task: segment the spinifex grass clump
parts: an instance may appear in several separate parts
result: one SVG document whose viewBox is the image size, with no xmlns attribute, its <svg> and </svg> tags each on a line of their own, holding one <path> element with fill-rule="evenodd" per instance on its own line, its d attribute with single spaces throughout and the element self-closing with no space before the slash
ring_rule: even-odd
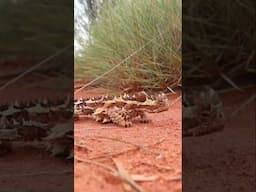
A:
<svg viewBox="0 0 256 192">
<path fill-rule="evenodd" d="M 256 70 L 254 66 L 256 53 L 255 52 L 256 39 L 255 26 L 255 9 L 252 1 L 243 0 L 239 1 L 228 0 L 224 1 L 214 0 L 194 0 L 193 2 L 186 0 L 188 1 L 183 1 L 183 84 L 195 84 L 208 82 L 217 85 L 221 82 L 215 80 L 222 78 L 225 82 L 229 81 L 229 85 L 233 82 L 239 83 L 238 77 L 245 76 L 247 79 L 250 74 L 255 74 Z"/>
<path fill-rule="evenodd" d="M 101 10 L 98 17 L 91 27 L 89 43 L 85 46 L 81 52 L 81 56 L 77 57 L 75 66 L 76 78 L 82 78 L 88 81 L 98 77 L 118 64 L 127 57 L 132 56 L 113 71 L 97 81 L 102 86 L 107 86 L 111 88 L 116 88 L 125 87 L 131 85 L 138 85 L 144 88 L 165 88 L 168 86 L 172 87 L 180 83 L 181 75 L 181 0 L 116 0 L 114 4 L 106 3 Z M 137 50 L 138 54 L 133 55 Z"/>
<path fill-rule="evenodd" d="M 11 57 L 28 58 L 31 60 L 38 59 L 43 59 L 48 56 L 57 52 L 68 45 L 72 44 L 73 26 L 73 10 L 71 6 L 73 7 L 73 2 L 71 1 L 56 0 L 48 2 L 44 0 L 20 0 L 18 1 L 2 0 L 0 2 L 0 11 L 1 15 L 0 20 L 1 25 L 0 36 L 0 46 L 1 60 L 10 60 L 5 57 Z M 65 59 L 66 55 L 62 54 L 61 57 Z"/>
</svg>

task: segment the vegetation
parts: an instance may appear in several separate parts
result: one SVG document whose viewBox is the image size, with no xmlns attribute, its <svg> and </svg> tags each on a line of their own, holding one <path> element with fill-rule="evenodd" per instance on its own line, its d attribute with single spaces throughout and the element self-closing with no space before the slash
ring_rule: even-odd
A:
<svg viewBox="0 0 256 192">
<path fill-rule="evenodd" d="M 256 41 L 255 24 L 255 9 L 252 1 L 243 0 L 239 1 L 226 0 L 228 1 L 208 0 L 196 0 L 192 2 L 188 1 L 183 1 L 183 84 L 195 84 L 208 82 L 214 85 L 220 83 L 220 78 L 227 82 L 230 84 L 239 77 L 244 76 L 247 78 L 249 74 L 255 74 L 256 70 L 253 66 L 255 62 L 255 51 L 254 49 Z"/>
<path fill-rule="evenodd" d="M 113 88 L 120 88 L 132 85 L 138 85 L 144 88 L 160 88 L 173 87 L 180 83 L 181 77 L 181 0 L 142 0 L 138 1 L 126 0 L 117 0 L 115 1 L 106 1 L 98 14 L 97 19 L 90 25 L 90 40 L 83 48 L 79 55 L 75 60 L 75 77 L 79 79 L 93 80 L 108 71 L 128 57 L 128 59 L 114 70 L 97 81 L 96 84 Z"/>
<path fill-rule="evenodd" d="M 1 22 L 0 39 L 1 43 L 0 50 L 2 57 L 16 56 L 27 57 L 36 57 L 37 55 L 41 58 L 48 56 L 69 45 L 73 43 L 73 2 L 68 0 L 55 0 L 50 2 L 50 3 L 44 0 L 19 0 L 15 1 L 5 0 L 0 0 L 0 7 L 1 16 L 0 21 Z"/>
</svg>

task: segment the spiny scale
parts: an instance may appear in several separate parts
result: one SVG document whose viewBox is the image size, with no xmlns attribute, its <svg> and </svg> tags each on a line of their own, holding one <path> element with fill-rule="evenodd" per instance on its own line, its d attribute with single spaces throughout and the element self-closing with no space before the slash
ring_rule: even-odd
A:
<svg viewBox="0 0 256 192">
<path fill-rule="evenodd" d="M 49 137 L 55 133 L 54 127 L 61 123 L 66 123 L 69 121 L 73 123 L 73 111 L 72 106 L 74 102 L 68 95 L 66 98 L 59 98 L 54 100 L 50 100 L 45 98 L 41 99 L 37 99 L 32 101 L 16 101 L 11 103 L 7 103 L 0 105 L 0 156 L 2 151 L 4 154 L 11 151 L 11 143 L 14 141 L 21 140 L 25 141 L 40 140 L 44 139 L 49 136 Z M 55 150 L 56 145 L 58 149 L 58 153 L 51 153 L 54 155 L 62 154 L 67 151 L 69 156 L 71 155 L 73 144 L 73 140 L 65 135 L 60 135 L 60 136 L 51 140 L 52 141 L 46 140 L 44 141 L 47 142 L 48 148 L 51 152 Z M 70 124 L 68 124 L 69 129 L 68 132 L 72 132 L 71 135 L 73 135 L 73 126 Z M 59 146 L 63 146 L 63 140 L 66 146 L 64 150 L 60 150 Z M 61 129 L 62 133 L 66 133 L 67 129 Z"/>
<path fill-rule="evenodd" d="M 22 102 L 15 101 L 12 103 L 0 105 L 0 130 L 7 129 L 14 129 L 18 128 L 20 129 L 24 129 L 28 126 L 38 128 L 42 128 L 46 127 L 51 124 L 58 124 L 59 120 L 63 121 L 66 119 L 72 119 L 73 111 L 69 107 L 71 103 L 70 97 L 67 97 L 63 99 L 57 99 L 56 101 L 44 99 L 40 100 L 39 99 L 31 101 L 20 101 Z"/>
<path fill-rule="evenodd" d="M 168 110 L 168 100 L 165 94 L 162 93 L 153 95 L 149 95 L 143 91 L 142 92 L 138 92 L 134 94 L 122 94 L 118 96 L 107 96 L 109 95 L 104 96 L 84 99 L 84 98 L 79 99 L 74 101 L 74 114 L 77 120 L 80 115 L 86 115 L 94 119 L 99 122 L 104 123 L 112 122 L 125 127 L 132 125 L 132 120 L 136 118 L 141 118 L 143 122 L 148 122 L 146 116 L 145 112 L 159 112 L 163 111 Z"/>
<path fill-rule="evenodd" d="M 198 86 L 196 87 L 187 88 L 183 89 L 183 109 L 182 107 L 183 115 L 183 137 L 192 136 L 200 136 L 223 130 L 224 129 L 225 121 L 224 110 L 222 102 L 219 97 L 217 92 L 208 86 Z"/>
</svg>

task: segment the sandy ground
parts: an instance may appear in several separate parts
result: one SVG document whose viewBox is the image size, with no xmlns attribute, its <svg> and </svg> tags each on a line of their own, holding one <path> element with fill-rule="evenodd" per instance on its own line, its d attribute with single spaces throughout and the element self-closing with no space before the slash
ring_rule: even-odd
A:
<svg viewBox="0 0 256 192">
<path fill-rule="evenodd" d="M 189 192 L 209 191 L 210 192 L 237 192 L 235 191 L 243 192 L 256 191 L 256 145 L 255 141 L 256 137 L 256 125 L 255 121 L 256 117 L 256 102 L 254 101 L 243 108 L 237 115 L 233 117 L 227 122 L 224 131 L 196 138 L 184 138 L 183 141 L 183 190 Z M 236 91 L 220 94 L 224 102 L 226 116 L 229 116 L 233 112 L 256 91 L 256 89 L 249 89 L 243 93 Z"/>
<path fill-rule="evenodd" d="M 16 191 L 23 192 L 43 192 L 47 191 L 62 192 L 66 192 L 73 191 L 73 187 L 74 183 L 73 178 L 73 163 L 59 158 L 52 157 L 44 151 L 37 148 L 27 147 L 16 147 L 14 152 L 10 154 L 2 157 L 0 157 L 0 192 L 12 192 Z"/>
<path fill-rule="evenodd" d="M 12 192 L 16 191 L 23 192 L 44 192 L 48 191 L 57 192 L 68 192 L 73 191 L 74 185 L 74 165 L 72 161 L 67 161 L 62 158 L 53 157 L 36 143 L 22 143 L 15 143 L 12 153 L 0 157 L 0 192 Z M 56 89 L 50 87 L 50 85 L 56 85 L 56 79 L 51 79 L 49 80 L 43 76 L 41 79 L 36 76 L 26 76 L 17 82 L 0 91 L 0 104 L 4 104 L 7 102 L 13 102 L 16 100 L 20 101 L 38 99 L 38 97 L 44 97 L 48 96 L 52 98 L 60 96 L 64 94 Z M 3 85 L 7 80 L 0 79 L 0 85 Z M 41 83 L 37 83 L 39 79 Z"/>
<path fill-rule="evenodd" d="M 149 181 L 137 181 L 136 183 L 148 192 L 176 192 L 181 191 L 181 104 L 181 100 L 171 106 L 170 110 L 160 113 L 150 114 L 151 123 L 144 124 L 137 122 L 130 128 L 119 127 L 113 124 L 99 124 L 90 119 L 83 119 L 75 122 L 75 141 L 77 145 L 75 148 L 75 157 L 86 160 L 87 162 L 75 161 L 75 191 L 78 192 L 88 191 L 93 192 L 119 192 L 127 190 L 127 185 L 102 167 L 94 163 L 100 163 L 115 169 L 117 168 L 115 162 L 120 163 L 129 175 L 139 175 L 145 179 L 149 179 Z M 79 92 L 75 97 L 82 97 L 95 96 L 100 94 L 105 91 L 99 90 Z M 169 97 L 170 104 L 181 95 L 180 93 Z M 110 140 L 114 138 L 116 140 Z M 133 188 L 131 191 L 135 191 Z"/>
<path fill-rule="evenodd" d="M 139 175 L 149 180 L 136 182 L 147 192 L 162 192 L 181 191 L 181 180 L 183 176 L 183 191 L 193 192 L 204 191 L 224 192 L 245 191 L 254 191 L 256 187 L 255 142 L 255 112 L 256 106 L 255 102 L 248 105 L 236 116 L 230 119 L 227 123 L 224 131 L 196 138 L 183 138 L 183 166 L 181 162 L 181 102 L 177 102 L 168 111 L 157 114 L 151 114 L 152 123 L 146 124 L 136 123 L 130 128 L 122 128 L 112 124 L 104 125 L 99 124 L 89 119 L 84 119 L 75 123 L 75 129 L 76 143 L 86 147 L 76 147 L 75 156 L 81 159 L 86 159 L 88 163 L 75 161 L 75 173 L 73 181 L 73 164 L 62 159 L 51 157 L 43 151 L 29 147 L 23 148 L 15 148 L 14 153 L 0 158 L 0 191 L 14 191 L 18 189 L 28 192 L 55 191 L 59 192 L 72 191 L 75 183 L 75 191 L 106 192 L 125 191 L 124 183 L 100 166 L 91 164 L 97 162 L 116 169 L 115 161 L 121 163 L 130 175 Z M 224 101 L 226 114 L 230 114 L 247 98 L 256 90 L 250 89 L 244 93 L 232 92 L 225 93 L 221 95 Z M 103 89 L 96 89 L 92 91 L 82 92 L 79 96 L 92 96 L 104 93 Z M 181 94 L 169 96 L 170 103 Z M 1 99 L 8 98 L 8 94 L 1 95 Z M 27 98 L 26 94 L 19 94 Z"/>
</svg>

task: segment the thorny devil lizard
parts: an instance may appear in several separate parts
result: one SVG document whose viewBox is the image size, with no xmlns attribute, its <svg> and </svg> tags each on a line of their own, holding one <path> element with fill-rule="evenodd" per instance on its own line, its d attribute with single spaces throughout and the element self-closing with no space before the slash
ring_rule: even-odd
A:
<svg viewBox="0 0 256 192">
<path fill-rule="evenodd" d="M 75 120 L 77 120 L 84 115 L 92 118 L 101 123 L 114 123 L 124 127 L 131 127 L 134 119 L 138 118 L 141 122 L 146 123 L 150 121 L 146 116 L 146 112 L 151 113 L 156 113 L 168 110 L 169 106 L 167 97 L 164 93 L 156 94 L 149 94 L 143 91 L 132 94 L 122 94 L 118 96 L 103 96 L 94 98 L 80 99 L 74 101 L 74 114 Z M 221 131 L 224 127 L 225 119 L 223 106 L 217 92 L 208 86 L 200 86 L 196 87 L 188 88 L 183 89 L 182 113 L 183 119 L 182 126 L 183 124 L 183 129 L 182 133 L 183 137 L 194 136 L 200 136 L 212 133 L 212 132 Z"/>
<path fill-rule="evenodd" d="M 11 151 L 13 142 L 20 141 L 26 142 L 33 141 L 40 141 L 44 142 L 46 149 L 50 151 L 54 155 L 59 155 L 70 156 L 72 159 L 73 153 L 73 110 L 72 108 L 73 104 L 73 100 L 68 95 L 67 97 L 51 99 L 40 99 L 29 101 L 18 101 L 6 103 L 0 105 L 0 155 Z"/>
<path fill-rule="evenodd" d="M 76 120 L 83 116 L 87 116 L 92 118 L 101 123 L 114 123 L 126 127 L 130 127 L 135 119 L 139 119 L 141 122 L 146 123 L 150 121 L 146 115 L 147 112 L 152 113 L 156 113 L 168 110 L 170 106 L 168 104 L 168 99 L 166 95 L 162 93 L 158 94 L 149 94 L 143 91 L 132 94 L 122 94 L 118 96 L 104 96 L 93 98 L 81 99 L 73 100 L 68 97 L 53 101 L 45 100 L 40 100 L 25 102 L 17 102 L 4 104 L 0 105 L 0 154 L 6 150 L 8 151 L 12 142 L 20 139 L 25 141 L 38 140 L 44 140 L 48 141 L 48 146 L 53 154 L 58 154 L 65 153 L 72 157 L 73 149 L 73 118 Z M 199 136 L 222 130 L 224 127 L 225 120 L 222 103 L 216 92 L 208 86 L 202 86 L 188 89 L 183 89 L 183 99 L 182 103 L 183 119 L 182 125 L 183 129 L 182 133 L 183 137 L 192 136 Z M 74 107 L 74 112 L 72 109 L 72 104 Z"/>
<path fill-rule="evenodd" d="M 202 136 L 211 133 L 220 131 L 224 129 L 225 121 L 224 109 L 223 104 L 218 94 L 215 90 L 208 86 L 197 86 L 195 87 L 183 88 L 182 111 L 182 133 L 183 137 L 194 136 Z"/>
<path fill-rule="evenodd" d="M 168 105 L 168 99 L 164 93 L 156 94 L 148 94 L 143 91 L 132 94 L 122 94 L 118 96 L 104 96 L 93 98 L 83 99 L 79 99 L 75 101 L 74 106 L 74 110 L 75 120 L 79 119 L 80 116 L 84 115 L 90 117 L 94 119 L 98 122 L 105 123 L 109 123 L 111 122 L 124 127 L 128 127 L 132 126 L 132 122 L 136 119 L 139 119 L 141 123 L 146 123 L 150 121 L 147 116 L 146 112 L 152 113 L 156 113 L 168 110 L 169 106 Z"/>
</svg>

